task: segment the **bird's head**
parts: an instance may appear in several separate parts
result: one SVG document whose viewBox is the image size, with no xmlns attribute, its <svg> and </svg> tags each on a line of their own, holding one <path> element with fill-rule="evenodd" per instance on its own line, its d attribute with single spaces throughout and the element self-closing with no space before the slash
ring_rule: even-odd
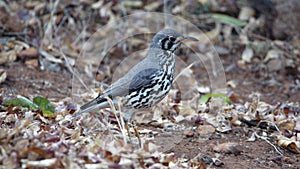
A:
<svg viewBox="0 0 300 169">
<path fill-rule="evenodd" d="M 151 45 L 150 47 L 155 48 L 159 48 L 163 50 L 167 50 L 173 52 L 179 47 L 182 41 L 188 39 L 186 40 L 199 41 L 195 38 L 190 36 L 184 36 L 172 29 L 163 29 L 154 36 L 152 40 Z"/>
</svg>

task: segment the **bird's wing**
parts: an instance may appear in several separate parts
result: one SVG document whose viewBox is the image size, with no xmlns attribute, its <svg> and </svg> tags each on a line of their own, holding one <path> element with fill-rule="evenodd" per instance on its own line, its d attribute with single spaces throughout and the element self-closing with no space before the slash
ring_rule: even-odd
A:
<svg viewBox="0 0 300 169">
<path fill-rule="evenodd" d="M 148 86 L 153 84 L 153 79 L 157 74 L 159 71 L 159 69 L 153 68 L 147 68 L 139 72 L 135 72 L 135 77 L 134 75 L 131 79 L 126 76 L 123 77 L 114 83 L 108 88 L 103 92 L 109 96 L 113 97 L 120 96 L 125 96 L 134 91 L 136 91 L 142 88 L 143 87 Z"/>
<path fill-rule="evenodd" d="M 109 86 L 101 95 L 82 106 L 81 105 L 80 112 L 76 114 L 79 114 L 91 111 L 96 109 L 109 107 L 109 105 L 106 99 L 106 96 L 114 100 L 115 97 L 120 96 L 120 97 L 125 96 L 129 94 L 134 91 L 140 90 L 141 88 L 149 86 L 154 84 L 153 79 L 158 73 L 160 69 L 154 68 L 150 65 L 143 65 L 141 62 L 138 67 L 137 65 L 130 70 L 130 71 L 121 78 Z M 143 70 L 140 70 L 142 66 Z"/>
<path fill-rule="evenodd" d="M 129 87 L 129 91 L 130 93 L 134 91 L 140 90 L 141 88 L 146 87 L 153 84 L 154 83 L 153 78 L 155 78 L 157 75 L 159 71 L 159 69 L 153 68 L 147 68 L 149 69 L 145 69 L 139 72 L 135 75 L 130 83 Z"/>
</svg>

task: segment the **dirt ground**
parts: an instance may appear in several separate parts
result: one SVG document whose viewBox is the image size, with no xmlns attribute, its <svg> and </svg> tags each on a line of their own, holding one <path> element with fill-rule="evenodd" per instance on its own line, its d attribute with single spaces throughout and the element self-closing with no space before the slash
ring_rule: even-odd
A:
<svg viewBox="0 0 300 169">
<path fill-rule="evenodd" d="M 20 61 L 18 62 L 14 62 L 8 65 L 0 66 L 7 71 L 8 76 L 6 81 L 0 86 L 8 89 L 13 93 L 18 93 L 22 95 L 29 96 L 42 95 L 49 98 L 58 100 L 67 97 L 71 97 L 72 81 L 73 75 L 65 69 L 63 69 L 59 72 L 46 70 L 42 71 L 37 68 L 27 66 Z M 255 92 L 262 93 L 261 100 L 268 103 L 274 104 L 282 102 L 298 102 L 300 97 L 300 91 L 291 91 L 288 84 L 292 84 L 296 79 L 299 79 L 299 75 L 296 70 L 292 70 L 292 73 L 287 69 L 275 73 L 276 79 L 282 83 L 281 85 L 262 83 L 269 80 L 259 76 L 259 72 L 252 72 L 252 70 L 244 70 L 236 66 L 226 73 L 226 81 L 234 80 L 238 80 L 239 87 L 235 88 L 229 88 L 242 99 L 245 101 L 249 100 L 249 95 Z M 236 61 L 229 60 L 229 56 L 221 56 L 221 58 L 225 68 Z M 232 55 L 240 56 L 240 53 L 233 53 Z M 247 84 L 241 83 L 247 80 Z"/>
<path fill-rule="evenodd" d="M 267 19 L 264 29 L 259 29 L 255 31 L 250 30 L 253 36 L 249 35 L 249 41 L 254 44 L 258 41 L 269 47 L 255 50 L 251 62 L 241 63 L 246 45 L 241 43 L 237 33 L 232 29 L 231 43 L 226 43 L 224 39 L 226 31 L 220 32 L 213 41 L 216 46 L 229 50 L 220 54 L 220 58 L 226 73 L 226 77 L 228 90 L 233 93 L 234 97 L 233 103 L 244 104 L 251 101 L 250 95 L 254 93 L 260 93 L 260 101 L 265 102 L 273 106 L 294 103 L 293 111 L 298 118 L 291 131 L 290 136 L 299 137 L 299 131 L 294 130 L 295 126 L 299 124 L 300 105 L 300 76 L 299 47 L 299 30 L 297 33 L 297 19 L 300 15 L 296 13 L 294 17 L 287 19 L 285 15 L 268 16 L 264 11 L 268 6 L 270 1 L 264 1 L 261 6 L 250 5 L 256 12 L 255 19 Z M 170 153 L 174 152 L 175 158 L 188 161 L 193 159 L 196 166 L 200 168 L 240 168 L 251 169 L 283 168 L 300 169 L 300 154 L 289 149 L 280 147 L 275 143 L 279 141 L 275 137 L 271 137 L 274 131 L 268 127 L 262 127 L 258 124 L 254 125 L 244 122 L 239 125 L 232 125 L 232 129 L 226 132 L 213 131 L 206 134 L 199 132 L 200 128 L 207 126 L 207 122 L 189 124 L 186 130 L 167 131 L 149 124 L 138 124 L 138 130 L 148 129 L 158 133 L 154 136 L 153 143 L 157 144 L 159 152 Z M 43 96 L 55 103 L 72 96 L 72 80 L 73 76 L 65 64 L 55 65 L 60 69 L 49 69 L 41 70 L 39 66 L 26 61 L 31 60 L 37 60 L 38 55 L 21 57 L 19 56 L 12 62 L 1 64 L 0 69 L 5 70 L 7 77 L 0 85 L 2 94 L 20 95 L 30 98 L 37 96 Z M 81 6 L 90 7 L 91 4 L 75 4 L 69 3 L 68 9 L 71 14 L 66 17 L 76 17 L 77 11 L 84 11 L 84 9 L 76 9 Z M 103 72 L 108 66 L 111 72 L 120 61 L 120 56 L 113 56 L 104 61 L 107 67 L 103 67 Z M 280 49 L 285 54 L 270 59 L 268 62 L 264 60 L 270 48 Z M 231 0 L 218 4 L 229 10 L 228 14 L 237 15 L 237 6 L 233 5 Z M 235 143 L 239 145 L 228 148 L 228 152 L 219 152 L 215 150 L 216 145 L 222 145 L 222 143 Z M 270 137 L 266 140 L 257 137 L 255 141 L 249 141 L 253 133 L 265 134 Z M 31 31 L 29 37 L 33 39 L 31 43 L 35 42 L 39 28 L 30 27 Z M 55 13 L 59 16 L 55 23 L 63 22 L 64 8 Z M 285 4 L 282 13 L 288 13 L 289 4 L 298 3 L 292 0 Z M 1 127 L 6 126 L 14 126 L 9 122 L 1 121 Z M 35 3 L 25 6 L 29 10 L 34 10 Z M 111 7 L 111 15 L 121 12 Z M 17 14 L 25 18 L 30 14 L 21 12 Z M 287 21 L 286 27 L 279 27 L 283 20 Z M 279 65 L 283 62 L 286 64 L 292 62 L 294 67 L 287 65 Z M 58 43 L 50 47 L 59 48 L 60 44 Z M 194 73 L 199 75 L 207 73 L 200 71 Z M 194 6 L 189 6 L 191 1 L 187 1 L 187 9 Z M 140 7 L 131 6 L 130 11 Z M 122 52 L 118 51 L 114 53 L 122 56 Z M 104 16 L 101 20 L 107 20 L 108 16 Z M 110 79 L 106 73 L 104 79 Z M 104 4 L 103 10 L 108 10 Z M 96 8 L 103 8 L 94 4 Z M 58 55 L 57 60 L 63 58 Z M 284 3 L 278 0 L 277 4 Z M 160 10 L 161 6 L 154 8 Z M 67 54 L 78 55 L 71 52 Z M 90 159 L 85 162 L 92 163 Z M 49 54 L 54 51 L 49 49 Z M 44 11 L 38 8 L 38 12 Z M 210 29 L 210 25 L 204 28 Z M 207 80 L 201 78 L 201 82 Z M 158 2 L 151 1 L 149 4 Z M 75 45 L 72 49 L 77 50 Z M 188 15 L 186 12 L 181 15 Z M 65 44 L 61 46 L 71 46 Z M 93 118 L 94 116 L 85 115 Z"/>
<path fill-rule="evenodd" d="M 187 159 L 192 159 L 198 155 L 200 159 L 211 158 L 215 156 L 215 152 L 212 147 L 215 145 L 228 142 L 235 142 L 240 144 L 242 152 L 238 154 L 223 154 L 218 158 L 225 164 L 218 167 L 213 165 L 209 168 L 263 168 L 288 168 L 299 169 L 300 163 L 300 158 L 299 154 L 295 154 L 283 149 L 280 149 L 284 152 L 284 156 L 280 156 L 270 144 L 263 140 L 258 139 L 254 142 L 246 141 L 250 138 L 249 131 L 244 131 L 243 127 L 237 127 L 227 133 L 215 133 L 210 136 L 195 136 L 189 137 L 185 136 L 183 131 L 169 132 L 158 130 L 152 127 L 142 125 L 138 127 L 141 129 L 149 128 L 160 133 L 155 138 L 154 143 L 160 146 L 160 150 L 167 153 L 174 152 L 176 157 L 183 157 Z M 0 86 L 10 90 L 15 93 L 20 94 L 25 96 L 42 95 L 57 101 L 70 96 L 72 85 L 72 75 L 66 71 L 57 72 L 53 71 L 40 71 L 36 68 L 31 68 L 20 62 L 15 62 L 4 67 L 7 70 L 8 76 L 7 80 Z M 230 77 L 234 77 L 236 79 L 242 79 L 246 76 L 247 81 L 250 81 L 257 85 L 251 87 L 247 86 L 247 90 L 243 90 L 242 86 L 233 91 L 238 95 L 247 99 L 247 97 L 253 90 L 262 93 L 262 100 L 267 102 L 274 103 L 284 100 L 294 102 L 300 97 L 300 92 L 294 93 L 284 93 L 284 88 L 276 88 L 265 86 L 258 83 L 259 79 L 255 78 L 253 74 L 248 72 L 242 71 L 237 68 L 227 73 L 226 74 L 227 80 L 231 80 Z M 288 76 L 281 77 L 287 81 L 289 81 Z M 254 128 L 253 131 L 261 129 Z"/>
</svg>

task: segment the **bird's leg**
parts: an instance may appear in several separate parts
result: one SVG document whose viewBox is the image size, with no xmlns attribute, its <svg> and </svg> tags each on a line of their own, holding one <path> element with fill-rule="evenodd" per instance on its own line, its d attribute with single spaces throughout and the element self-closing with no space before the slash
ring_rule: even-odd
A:
<svg viewBox="0 0 300 169">
<path fill-rule="evenodd" d="M 136 120 L 134 120 L 135 114 L 137 112 L 135 112 L 131 114 L 131 118 L 130 119 L 132 126 L 133 127 L 135 136 L 139 139 L 138 140 L 140 148 L 142 147 L 141 137 L 140 137 L 136 124 Z"/>
<path fill-rule="evenodd" d="M 127 110 L 123 112 L 127 112 L 123 114 L 123 118 L 125 125 L 125 127 L 127 131 L 130 143 L 131 142 L 132 143 L 130 131 L 130 126 L 131 114 L 132 114 L 131 110 Z"/>
<path fill-rule="evenodd" d="M 129 110 L 124 116 L 124 120 L 126 124 L 126 128 L 128 133 L 128 135 L 130 142 L 132 142 L 131 137 L 130 130 L 129 130 L 131 126 L 134 130 L 134 133 L 137 138 L 138 138 L 139 146 L 141 147 L 142 145 L 140 136 L 136 126 L 136 121 L 134 119 L 136 111 L 135 113 L 133 110 Z"/>
<path fill-rule="evenodd" d="M 129 121 L 128 121 L 125 119 L 124 118 L 125 123 L 125 127 L 127 131 L 129 139 L 129 142 L 132 143 L 130 131 L 130 125 Z"/>
<path fill-rule="evenodd" d="M 132 127 L 134 131 L 134 135 L 137 137 L 139 144 L 140 147 L 142 147 L 141 137 L 140 136 L 136 125 L 136 121 L 135 120 L 131 120 L 131 121 L 126 122 L 126 127 L 128 134 L 129 140 L 132 144 L 131 136 L 130 127 Z"/>
<path fill-rule="evenodd" d="M 132 123 L 135 135 L 138 139 L 139 145 L 141 149 L 142 145 L 142 144 L 140 136 L 136 126 L 136 121 L 134 121 L 136 120 L 132 121 Z"/>
</svg>

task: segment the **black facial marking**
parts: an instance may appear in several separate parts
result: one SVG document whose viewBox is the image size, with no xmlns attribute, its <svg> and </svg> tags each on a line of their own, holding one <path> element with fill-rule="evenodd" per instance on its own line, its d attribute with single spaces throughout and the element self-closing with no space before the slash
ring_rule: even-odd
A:
<svg viewBox="0 0 300 169">
<path fill-rule="evenodd" d="M 169 41 L 175 42 L 176 38 L 172 37 L 168 38 L 171 40 Z"/>
<path fill-rule="evenodd" d="M 165 47 L 168 42 L 168 38 L 164 38 L 161 42 L 161 48 L 167 50 Z"/>
<path fill-rule="evenodd" d="M 162 49 L 167 50 L 169 50 L 173 48 L 171 47 L 175 44 L 176 38 L 172 37 L 166 37 L 161 41 Z"/>
</svg>

